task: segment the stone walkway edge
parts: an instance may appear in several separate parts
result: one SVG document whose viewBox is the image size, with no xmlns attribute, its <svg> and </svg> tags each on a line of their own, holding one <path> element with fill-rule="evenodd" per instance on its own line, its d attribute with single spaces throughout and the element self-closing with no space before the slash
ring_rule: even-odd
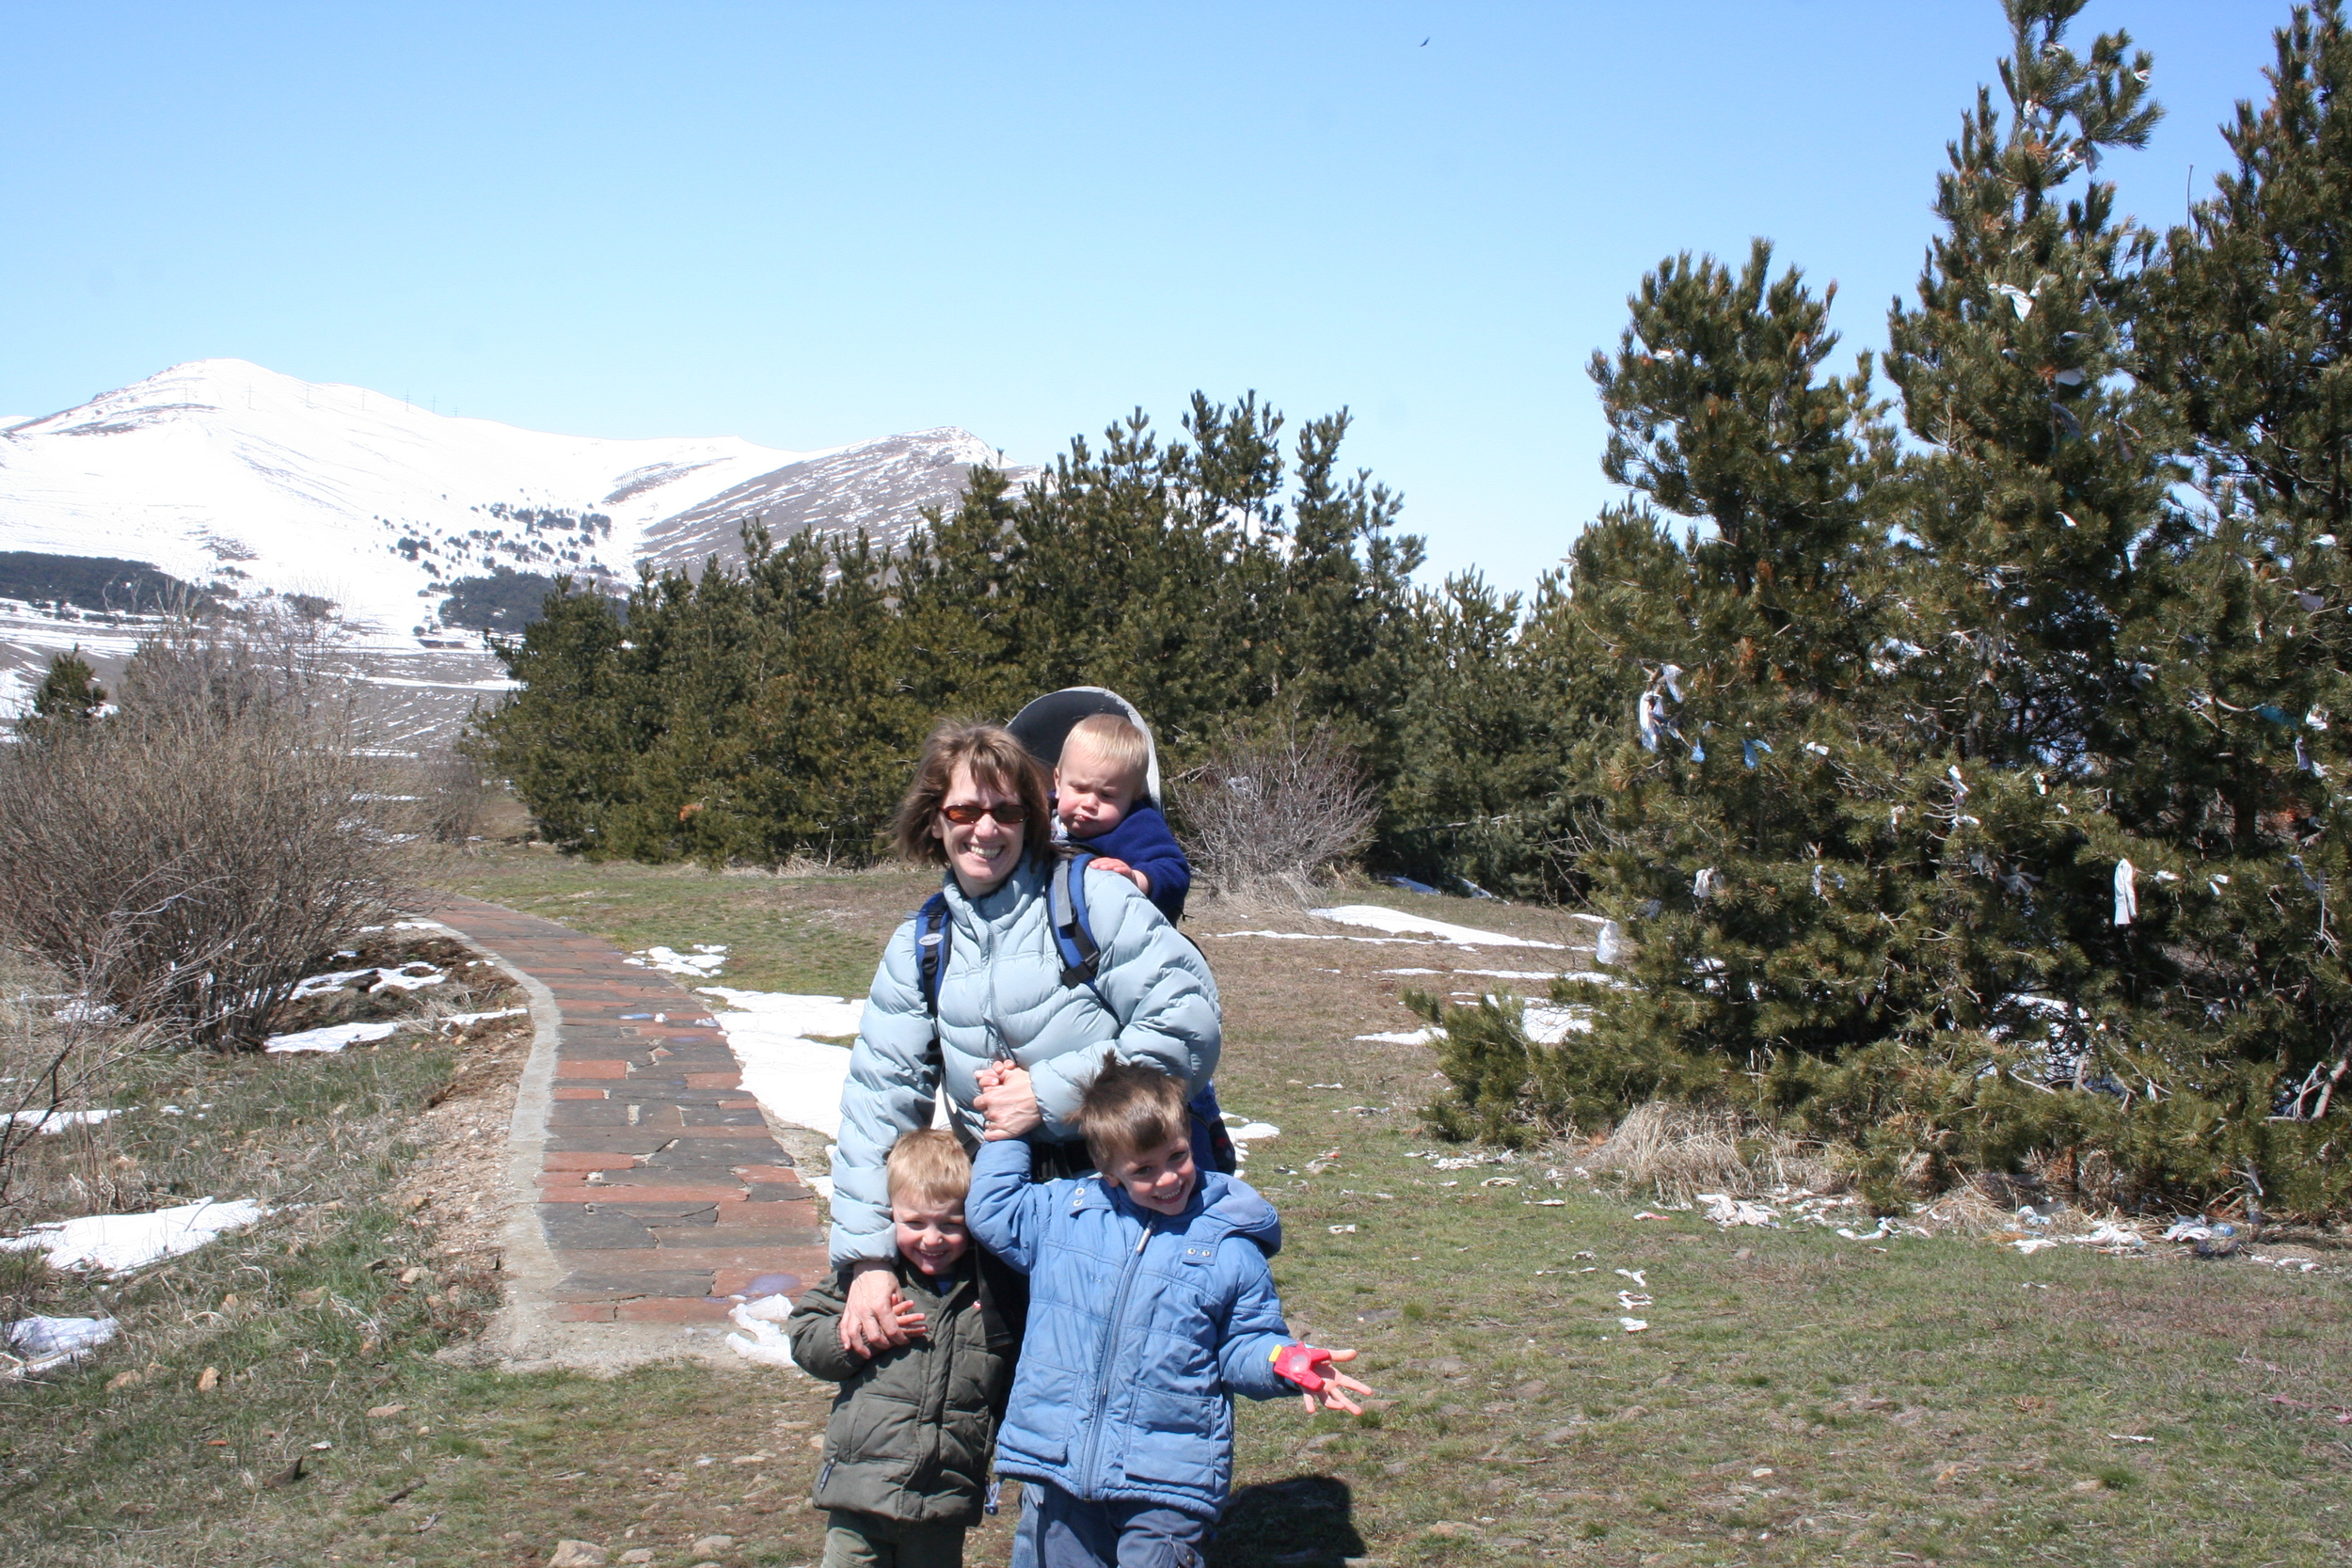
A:
<svg viewBox="0 0 2352 1568">
<path fill-rule="evenodd" d="M 516 1200 L 506 1256 L 507 1300 L 492 1336 L 510 1362 L 609 1369 L 677 1355 L 735 1360 L 721 1343 L 735 1299 L 799 1289 L 826 1273 L 825 1243 L 813 1195 L 740 1082 L 733 1052 L 702 1000 L 599 939 L 496 904 L 442 893 L 419 911 L 502 963 L 532 993 L 536 1039 L 517 1099 L 509 1148 Z"/>
</svg>

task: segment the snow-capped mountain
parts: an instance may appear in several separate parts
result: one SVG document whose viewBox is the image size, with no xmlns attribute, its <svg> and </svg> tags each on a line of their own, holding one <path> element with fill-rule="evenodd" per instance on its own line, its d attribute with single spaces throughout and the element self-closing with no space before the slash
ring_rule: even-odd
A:
<svg viewBox="0 0 2352 1568">
<path fill-rule="evenodd" d="M 802 527 L 857 528 L 895 540 L 927 503 L 952 500 L 969 466 L 996 454 L 968 432 L 944 428 L 818 451 L 787 451 L 731 437 L 615 440 L 536 433 L 485 420 L 437 415 L 364 388 L 303 382 L 237 359 L 192 361 L 65 412 L 21 420 L 0 430 L 0 549 L 145 562 L 181 579 L 237 595 L 302 594 L 332 601 L 345 619 L 392 636 L 431 626 L 448 582 L 498 568 L 632 578 L 637 561 L 682 564 L 733 552 L 742 518 L 764 512 L 778 537 Z"/>
<path fill-rule="evenodd" d="M 886 544 L 900 541 L 927 504 L 952 504 L 972 464 L 997 461 L 996 451 L 962 429 L 933 429 L 814 451 L 787 451 L 732 437 L 615 440 L 536 433 L 485 420 L 437 415 L 365 388 L 303 382 L 238 359 L 191 361 L 60 414 L 0 419 L 0 552 L 101 559 L 99 580 L 139 562 L 229 602 L 302 595 L 330 602 L 351 637 L 352 676 L 373 689 L 390 743 L 426 745 L 508 683 L 476 634 L 441 627 L 437 613 L 454 583 L 504 569 L 633 581 L 638 562 L 697 567 L 707 556 L 739 557 L 741 522 L 757 515 L 778 539 L 803 528 L 865 531 Z M 78 647 L 108 683 L 115 681 L 148 624 L 109 610 L 44 608 L 51 596 L 19 588 L 15 601 L 0 587 L 0 730 L 29 697 L 53 655 Z"/>
</svg>

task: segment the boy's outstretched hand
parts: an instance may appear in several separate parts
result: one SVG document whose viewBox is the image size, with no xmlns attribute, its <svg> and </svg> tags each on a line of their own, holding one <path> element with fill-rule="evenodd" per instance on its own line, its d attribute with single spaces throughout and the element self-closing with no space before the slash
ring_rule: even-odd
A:
<svg viewBox="0 0 2352 1568">
<path fill-rule="evenodd" d="M 1340 1391 L 1344 1388 L 1366 1394 L 1373 1392 L 1367 1386 L 1336 1370 L 1331 1363 L 1352 1361 L 1358 1354 L 1354 1349 L 1331 1350 L 1294 1343 L 1273 1353 L 1275 1373 L 1300 1387 L 1303 1405 L 1311 1415 L 1318 1409 L 1317 1395 L 1321 1396 L 1324 1407 L 1351 1414 L 1361 1414 L 1360 1407 Z"/>
</svg>

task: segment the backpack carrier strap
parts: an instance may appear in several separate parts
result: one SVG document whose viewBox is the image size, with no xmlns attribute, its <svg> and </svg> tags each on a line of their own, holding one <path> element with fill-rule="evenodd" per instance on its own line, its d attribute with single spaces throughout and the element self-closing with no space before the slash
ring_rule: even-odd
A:
<svg viewBox="0 0 2352 1568">
<path fill-rule="evenodd" d="M 952 933 L 945 892 L 936 892 L 915 911 L 917 961 L 920 988 L 932 1026 L 934 1047 L 939 1041 L 939 997 Z"/>
<path fill-rule="evenodd" d="M 1094 856 L 1089 851 L 1077 850 L 1057 860 L 1050 884 L 1050 912 L 1057 947 L 1062 965 L 1060 979 L 1064 987 L 1083 985 L 1093 988 L 1102 956 L 1091 931 L 1084 888 L 1083 869 Z"/>
</svg>

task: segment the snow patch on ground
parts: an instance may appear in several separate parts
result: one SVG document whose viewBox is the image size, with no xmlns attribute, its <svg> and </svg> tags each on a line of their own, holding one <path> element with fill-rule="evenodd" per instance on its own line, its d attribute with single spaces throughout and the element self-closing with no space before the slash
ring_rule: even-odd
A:
<svg viewBox="0 0 2352 1568">
<path fill-rule="evenodd" d="M 648 967 L 663 973 L 707 978 L 714 977 L 723 968 L 727 944 L 694 944 L 692 954 L 681 954 L 667 946 L 657 945 L 623 961 L 638 967 Z"/>
<path fill-rule="evenodd" d="M 1348 905 L 1309 911 L 1314 916 L 1339 924 L 1357 926 L 1401 935 L 1429 936 L 1454 945 L 1520 947 L 1560 950 L 1565 944 L 1542 942 L 1441 922 L 1380 906 Z"/>
<path fill-rule="evenodd" d="M 96 1125 L 123 1113 L 123 1108 L 98 1108 L 79 1111 L 56 1111 L 24 1110 L 0 1117 L 0 1121 L 35 1124 L 40 1133 L 59 1134 L 72 1127 Z"/>
<path fill-rule="evenodd" d="M 530 1010 L 525 1006 L 493 1010 L 443 1015 L 437 1022 L 442 1028 L 462 1027 L 491 1020 L 527 1014 Z"/>
<path fill-rule="evenodd" d="M 350 1044 L 370 1042 L 386 1038 L 402 1026 L 398 1022 L 349 1023 L 271 1037 L 265 1042 L 265 1052 L 278 1053 L 340 1052 Z"/>
<path fill-rule="evenodd" d="M 444 982 L 448 976 L 444 972 L 420 959 L 392 968 L 365 967 L 349 971 L 325 973 L 299 980 L 290 997 L 294 1001 L 345 989 L 352 982 L 373 974 L 374 982 L 367 988 L 372 994 L 389 990 L 410 990 Z"/>
<path fill-rule="evenodd" d="M 796 1366 L 782 1324 L 789 1314 L 792 1303 L 787 1295 L 773 1294 L 739 1304 L 731 1309 L 728 1317 L 741 1332 L 725 1335 L 724 1342 L 740 1356 L 755 1363 L 788 1369 Z"/>
<path fill-rule="evenodd" d="M 7 1375 L 18 1378 L 41 1374 L 87 1356 L 114 1338 L 119 1326 L 114 1318 L 57 1317 L 36 1316 L 8 1323 L 5 1336 L 11 1352 L 24 1359 L 22 1365 L 9 1369 Z"/>
<path fill-rule="evenodd" d="M 1563 1008 L 1531 1006 L 1524 1010 L 1524 1026 L 1531 1040 L 1543 1044 L 1555 1045 L 1562 1043 L 1569 1032 L 1591 1033 L 1593 1028 L 1587 1008 Z"/>
<path fill-rule="evenodd" d="M 0 1249 L 44 1251 L 52 1268 L 124 1272 L 200 1247 L 219 1234 L 252 1224 L 270 1212 L 254 1199 L 217 1202 L 210 1197 L 186 1205 L 137 1214 L 103 1214 L 39 1225 L 17 1237 L 0 1238 Z"/>
<path fill-rule="evenodd" d="M 714 1015 L 741 1068 L 741 1085 L 777 1118 L 830 1135 L 837 1133 L 840 1098 L 852 1053 L 847 1047 L 825 1040 L 857 1035 L 865 1004 L 861 999 L 700 987 L 699 993 L 718 997 L 730 1010 Z"/>
<path fill-rule="evenodd" d="M 1388 1032 L 1355 1036 L 1356 1040 L 1404 1045 L 1426 1045 L 1443 1037 L 1443 1031 L 1433 1027 L 1407 1032 Z"/>
</svg>

